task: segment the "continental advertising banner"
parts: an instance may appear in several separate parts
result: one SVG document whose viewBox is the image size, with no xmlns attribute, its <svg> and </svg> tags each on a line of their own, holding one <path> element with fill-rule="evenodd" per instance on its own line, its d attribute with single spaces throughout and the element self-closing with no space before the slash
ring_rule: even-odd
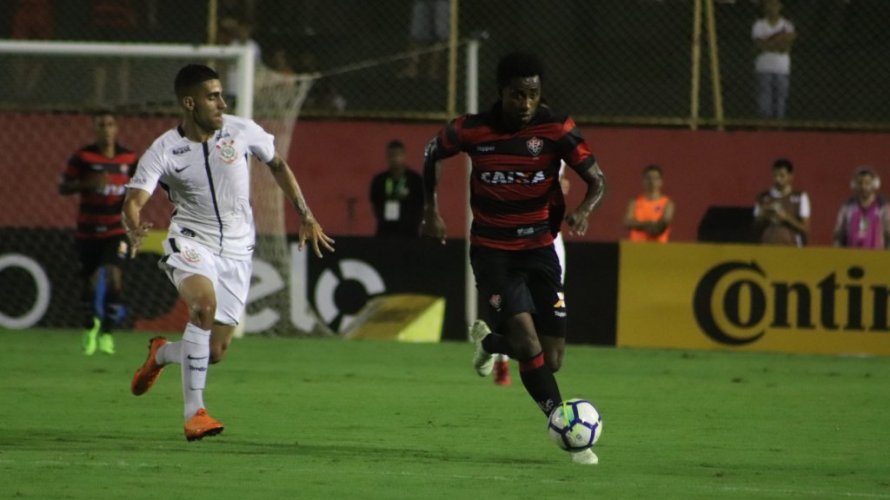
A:
<svg viewBox="0 0 890 500">
<path fill-rule="evenodd" d="M 620 246 L 618 305 L 618 346 L 826 353 L 861 353 L 890 355 L 890 252 L 824 248 L 792 248 L 769 246 L 687 244 L 651 245 L 622 242 Z"/>
</svg>

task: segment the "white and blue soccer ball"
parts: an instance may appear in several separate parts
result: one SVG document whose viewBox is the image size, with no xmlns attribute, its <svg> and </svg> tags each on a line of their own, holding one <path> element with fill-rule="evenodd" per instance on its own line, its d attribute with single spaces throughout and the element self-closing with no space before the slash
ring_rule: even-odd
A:
<svg viewBox="0 0 890 500">
<path fill-rule="evenodd" d="M 587 449 L 593 446 L 601 436 L 603 428 L 602 417 L 592 403 L 586 400 L 574 398 L 565 401 L 551 412 L 548 422 L 548 431 L 550 436 L 557 445 L 564 450 L 571 451 L 579 451 Z"/>
</svg>

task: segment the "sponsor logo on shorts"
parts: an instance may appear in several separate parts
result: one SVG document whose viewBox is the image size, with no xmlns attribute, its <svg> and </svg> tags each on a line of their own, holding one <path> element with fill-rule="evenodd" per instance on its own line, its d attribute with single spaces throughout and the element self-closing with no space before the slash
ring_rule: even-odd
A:
<svg viewBox="0 0 890 500">
<path fill-rule="evenodd" d="M 117 252 L 118 259 L 119 258 L 125 258 L 128 254 L 128 245 L 127 241 L 121 240 L 118 245 Z"/>
<path fill-rule="evenodd" d="M 195 249 L 190 247 L 187 247 L 182 250 L 181 254 L 184 260 L 188 262 L 193 264 L 198 262 L 201 260 L 201 256 L 199 252 Z"/>
<path fill-rule="evenodd" d="M 555 316 L 561 318 L 565 318 L 566 316 L 564 292 L 557 292 L 557 300 L 553 306 Z"/>
</svg>

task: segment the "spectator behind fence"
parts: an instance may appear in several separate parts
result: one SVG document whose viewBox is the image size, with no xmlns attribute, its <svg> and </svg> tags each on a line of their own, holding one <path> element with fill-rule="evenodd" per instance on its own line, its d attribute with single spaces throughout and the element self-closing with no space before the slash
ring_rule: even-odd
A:
<svg viewBox="0 0 890 500">
<path fill-rule="evenodd" d="M 90 20 L 88 24 L 89 35 L 92 40 L 104 42 L 131 42 L 138 38 L 140 26 L 139 16 L 133 2 L 129 0 L 91 0 Z M 127 104 L 129 100 L 130 78 L 130 60 L 126 58 L 117 58 L 109 60 L 102 58 L 96 58 L 93 64 L 93 102 L 103 106 L 111 104 L 113 100 L 108 89 L 109 73 L 113 73 L 117 84 L 116 103 L 121 104 Z"/>
<path fill-rule="evenodd" d="M 890 211 L 886 202 L 878 193 L 880 186 L 880 179 L 876 171 L 871 166 L 859 166 L 849 184 L 854 195 L 840 207 L 834 232 L 834 245 L 842 247 L 877 249 L 887 248 L 890 243 Z"/>
<path fill-rule="evenodd" d="M 222 18 L 219 23 L 220 44 L 232 47 L 248 47 L 254 53 L 256 64 L 262 64 L 262 57 L 260 45 L 252 38 L 253 24 L 247 20 L 235 18 Z M 226 79 L 224 88 L 226 92 L 226 99 L 229 105 L 235 107 L 241 82 L 236 65 L 233 61 L 225 64 Z"/>
<path fill-rule="evenodd" d="M 755 63 L 758 114 L 764 118 L 783 119 L 786 114 L 786 104 L 789 92 L 791 65 L 790 53 L 796 34 L 793 24 L 781 15 L 782 4 L 780 0 L 763 0 L 765 17 L 757 20 L 752 26 L 752 37 L 758 53 Z"/>
<path fill-rule="evenodd" d="M 53 31 L 52 4 L 47 0 L 18 0 L 12 18 L 10 35 L 12 39 L 25 40 L 51 40 Z M 40 81 L 46 61 L 44 57 L 38 56 L 20 56 L 13 58 L 11 67 L 14 83 L 14 93 L 17 98 L 22 99 L 31 97 Z"/>
<path fill-rule="evenodd" d="M 410 28 L 410 38 L 409 51 L 416 51 L 427 46 L 448 40 L 450 33 L 450 0 L 413 0 Z M 436 50 L 424 56 L 427 63 L 425 75 L 428 79 L 438 79 L 440 75 L 440 68 L 443 50 Z M 421 61 L 420 54 L 411 56 L 403 70 L 399 73 L 398 77 L 415 79 L 419 76 Z"/>
<path fill-rule="evenodd" d="M 669 240 L 670 228 L 674 214 L 674 204 L 672 200 L 662 193 L 663 179 L 663 171 L 660 166 L 653 164 L 644 168 L 642 176 L 643 180 L 643 193 L 629 201 L 624 222 L 625 227 L 629 229 L 628 240 L 637 242 L 646 241 L 664 243 Z"/>
<path fill-rule="evenodd" d="M 405 146 L 400 140 L 393 140 L 386 146 L 386 154 L 388 169 L 373 178 L 370 190 L 370 199 L 377 222 L 376 236 L 418 237 L 423 213 L 423 180 L 420 174 L 409 168 L 405 162 Z"/>
<path fill-rule="evenodd" d="M 794 169 L 792 162 L 784 157 L 774 161 L 772 169 L 774 182 L 770 189 L 759 194 L 754 209 L 754 219 L 755 231 L 761 243 L 782 245 L 805 246 L 810 230 L 810 221 L 811 207 L 809 198 L 806 192 L 793 189 Z"/>
</svg>

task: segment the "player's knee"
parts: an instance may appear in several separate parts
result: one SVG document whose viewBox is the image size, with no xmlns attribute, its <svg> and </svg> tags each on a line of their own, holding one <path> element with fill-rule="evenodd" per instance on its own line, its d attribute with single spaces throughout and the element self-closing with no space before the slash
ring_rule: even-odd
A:
<svg viewBox="0 0 890 500">
<path fill-rule="evenodd" d="M 189 314 L 191 322 L 206 330 L 210 330 L 213 324 L 215 312 L 215 303 L 211 300 L 199 300 L 189 305 Z"/>
<path fill-rule="evenodd" d="M 562 365 L 564 356 L 564 351 L 557 349 L 552 349 L 545 352 L 545 363 L 552 372 L 555 373 L 559 371 Z"/>
<path fill-rule="evenodd" d="M 511 346 L 518 359 L 526 359 L 536 355 L 542 352 L 542 347 L 536 338 L 531 336 L 517 336 L 510 339 Z"/>
</svg>

